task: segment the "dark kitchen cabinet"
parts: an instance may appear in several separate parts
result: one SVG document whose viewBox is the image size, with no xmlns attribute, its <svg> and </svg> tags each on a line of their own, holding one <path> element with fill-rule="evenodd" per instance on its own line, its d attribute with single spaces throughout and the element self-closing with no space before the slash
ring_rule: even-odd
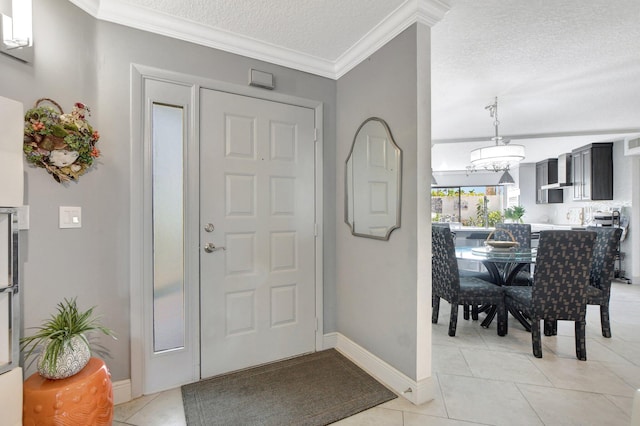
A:
<svg viewBox="0 0 640 426">
<path fill-rule="evenodd" d="M 536 163 L 536 204 L 559 203 L 563 203 L 563 194 L 562 189 L 552 189 L 546 190 L 541 188 L 545 185 L 558 182 L 558 159 L 547 159 L 540 162 Z"/>
<path fill-rule="evenodd" d="M 573 150 L 572 155 L 573 200 L 613 200 L 613 143 L 593 143 L 583 147 Z"/>
</svg>

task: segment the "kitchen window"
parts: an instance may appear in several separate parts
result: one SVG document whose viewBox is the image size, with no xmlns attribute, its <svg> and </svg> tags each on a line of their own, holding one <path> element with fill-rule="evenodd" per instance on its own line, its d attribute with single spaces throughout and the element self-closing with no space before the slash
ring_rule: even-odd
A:
<svg viewBox="0 0 640 426">
<path fill-rule="evenodd" d="M 443 222 L 459 224 L 463 226 L 492 226 L 501 221 L 505 206 L 506 190 L 504 186 L 439 186 L 431 188 L 431 218 L 432 222 Z"/>
</svg>

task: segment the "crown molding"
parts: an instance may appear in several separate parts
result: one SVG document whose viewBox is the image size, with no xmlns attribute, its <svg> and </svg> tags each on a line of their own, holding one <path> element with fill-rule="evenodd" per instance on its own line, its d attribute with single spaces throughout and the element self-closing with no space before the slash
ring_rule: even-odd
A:
<svg viewBox="0 0 640 426">
<path fill-rule="evenodd" d="M 86 12 L 87 13 L 96 18 L 97 18 L 99 13 L 100 7 L 100 0 L 69 0 L 70 2 Z"/>
<path fill-rule="evenodd" d="M 422 23 L 431 27 L 437 24 L 451 8 L 451 0 L 417 0 L 417 21 Z"/>
<path fill-rule="evenodd" d="M 336 72 L 335 79 L 339 78 L 352 69 L 410 26 L 417 22 L 425 24 L 431 27 L 441 20 L 450 8 L 448 2 L 441 0 L 408 0 L 391 13 L 336 60 L 335 66 Z"/>
<path fill-rule="evenodd" d="M 333 79 L 337 79 L 353 68 L 411 25 L 416 22 L 431 26 L 438 22 L 450 8 L 449 0 L 408 0 L 391 13 L 335 61 L 322 58 L 279 46 L 227 31 L 214 28 L 127 3 L 121 0 L 68 0 L 73 4 L 97 19 L 205 46 Z"/>
<path fill-rule="evenodd" d="M 247 37 L 207 26 L 123 2 L 119 0 L 102 1 L 98 0 L 68 0 L 97 19 L 189 42 L 256 59 L 292 68 L 330 78 L 334 78 L 335 74 L 333 62 L 277 46 Z"/>
</svg>

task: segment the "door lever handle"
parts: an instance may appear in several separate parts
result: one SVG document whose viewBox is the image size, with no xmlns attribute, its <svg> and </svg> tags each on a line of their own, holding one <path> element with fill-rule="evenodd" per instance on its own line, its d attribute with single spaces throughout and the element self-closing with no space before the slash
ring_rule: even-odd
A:
<svg viewBox="0 0 640 426">
<path fill-rule="evenodd" d="M 212 252 L 220 250 L 225 250 L 226 252 L 226 248 L 224 247 L 217 247 L 212 243 L 206 243 L 204 247 L 204 251 L 208 253 L 212 253 Z"/>
</svg>

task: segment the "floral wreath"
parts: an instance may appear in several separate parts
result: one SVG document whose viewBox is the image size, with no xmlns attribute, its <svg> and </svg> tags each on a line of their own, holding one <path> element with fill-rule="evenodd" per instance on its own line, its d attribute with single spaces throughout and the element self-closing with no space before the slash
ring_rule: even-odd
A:
<svg viewBox="0 0 640 426">
<path fill-rule="evenodd" d="M 46 169 L 56 181 L 60 183 L 78 179 L 82 175 L 92 166 L 94 159 L 100 157 L 100 152 L 96 145 L 100 137 L 98 131 L 94 130 L 86 120 L 86 116 L 91 115 L 88 107 L 82 103 L 75 103 L 71 113 L 65 115 L 59 104 L 49 98 L 42 98 L 37 101 L 32 109 L 28 110 L 25 115 L 24 142 L 23 148 L 27 161 L 36 166 Z M 39 106 L 44 101 L 54 104 L 57 110 L 49 106 Z"/>
</svg>

